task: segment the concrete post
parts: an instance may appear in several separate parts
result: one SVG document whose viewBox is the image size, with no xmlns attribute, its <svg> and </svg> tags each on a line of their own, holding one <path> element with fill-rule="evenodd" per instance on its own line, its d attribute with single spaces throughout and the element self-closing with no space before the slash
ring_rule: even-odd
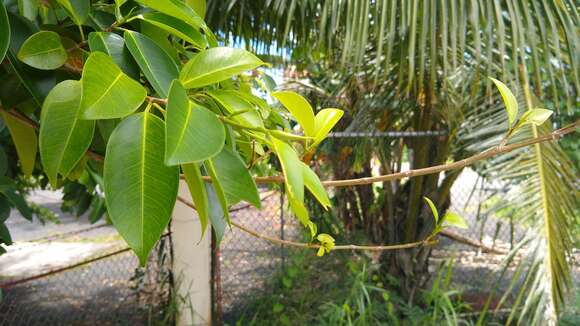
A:
<svg viewBox="0 0 580 326">
<path fill-rule="evenodd" d="M 172 237 L 174 258 L 173 267 L 178 307 L 177 325 L 181 326 L 202 325 L 211 325 L 211 232 L 207 232 L 201 240 L 201 230 L 197 212 L 177 200 L 173 214 L 172 225 Z M 185 182 L 181 180 L 179 191 L 181 197 L 191 199 L 189 191 Z"/>
</svg>

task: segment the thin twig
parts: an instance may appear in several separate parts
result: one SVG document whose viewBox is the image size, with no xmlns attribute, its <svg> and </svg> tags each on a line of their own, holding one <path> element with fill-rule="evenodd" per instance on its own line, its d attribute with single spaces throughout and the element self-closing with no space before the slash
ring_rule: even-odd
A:
<svg viewBox="0 0 580 326">
<path fill-rule="evenodd" d="M 413 248 L 423 246 L 428 246 L 436 244 L 438 241 L 430 240 L 422 240 L 414 242 L 402 244 L 388 245 L 356 245 L 352 244 L 346 245 L 335 245 L 332 250 L 354 250 L 377 251 L 395 250 Z M 318 249 L 322 246 L 320 244 L 300 242 L 285 240 L 269 236 L 232 221 L 231 225 L 253 236 L 273 243 L 295 247 L 314 249 Z M 195 206 L 186 199 L 180 196 L 176 196 L 178 200 L 190 208 L 195 209 Z"/>
<path fill-rule="evenodd" d="M 473 164 L 477 162 L 491 157 L 535 144 L 549 141 L 556 140 L 567 134 L 574 132 L 580 125 L 580 119 L 574 123 L 562 128 L 541 136 L 517 143 L 505 146 L 498 145 L 482 152 L 456 162 L 400 172 L 372 177 L 368 177 L 352 179 L 322 181 L 322 184 L 327 187 L 341 187 L 363 185 L 375 183 L 419 176 L 437 173 L 451 170 L 460 169 Z M 259 177 L 254 178 L 257 183 L 284 183 L 284 175 L 277 176 Z M 204 177 L 204 180 L 209 181 L 209 177 Z"/>
<path fill-rule="evenodd" d="M 167 99 L 158 98 L 150 96 L 147 96 L 146 98 L 148 102 L 153 103 L 165 105 L 167 105 L 168 101 Z"/>
<path fill-rule="evenodd" d="M 378 176 L 352 179 L 322 181 L 322 184 L 327 187 L 341 187 L 363 185 L 425 175 L 463 168 L 485 159 L 521 148 L 540 143 L 556 140 L 575 131 L 580 125 L 580 120 L 547 134 L 517 143 L 505 146 L 499 145 L 474 155 L 462 160 L 451 163 L 438 165 L 434 166 Z M 276 175 L 278 176 L 254 177 L 255 182 L 260 184 L 269 183 L 284 183 L 284 175 Z M 32 126 L 38 129 L 38 124 L 14 110 L 7 110 L 0 107 L 0 111 L 3 111 Z M 104 157 L 99 154 L 87 150 L 87 155 L 96 160 L 102 161 Z M 203 179 L 211 182 L 210 177 L 204 176 Z M 162 99 L 152 98 L 154 100 L 167 101 Z"/>
</svg>

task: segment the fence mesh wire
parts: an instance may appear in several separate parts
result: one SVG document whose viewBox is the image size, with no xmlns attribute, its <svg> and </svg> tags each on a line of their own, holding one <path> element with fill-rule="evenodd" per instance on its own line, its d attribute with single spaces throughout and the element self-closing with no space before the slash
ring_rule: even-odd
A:
<svg viewBox="0 0 580 326">
<path fill-rule="evenodd" d="M 152 254 L 146 267 L 139 267 L 138 259 L 132 252 L 118 246 L 114 246 L 94 257 L 75 263 L 76 267 L 69 267 L 42 274 L 49 274 L 37 278 L 33 276 L 20 283 L 20 278 L 4 281 L 2 287 L 2 299 L 0 303 L 0 325 L 20 326 L 31 325 L 139 325 L 171 323 L 171 269 L 169 237 L 164 237 Z"/>
<path fill-rule="evenodd" d="M 291 253 L 290 249 L 269 243 L 249 235 L 237 229 L 227 232 L 220 248 L 220 268 L 221 292 L 217 297 L 225 321 L 234 322 L 245 307 L 244 302 L 251 302 L 255 294 L 264 293 L 271 290 L 263 286 L 283 267 L 285 257 Z M 455 232 L 464 237 L 484 245 L 488 249 L 507 252 L 522 238 L 523 231 L 510 222 L 509 218 L 486 215 L 486 208 L 497 196 L 501 197 L 504 190 L 501 185 L 485 183 L 473 170 L 465 169 L 451 190 L 451 205 L 449 209 L 465 217 L 470 229 Z M 455 287 L 463 291 L 466 300 L 470 300 L 476 310 L 481 309 L 490 290 L 490 283 L 495 282 L 503 266 L 502 262 L 505 255 L 486 252 L 478 247 L 444 237 L 440 237 L 440 242 L 432 252 L 432 269 L 437 268 L 439 262 L 453 258 L 454 264 L 452 280 Z M 301 240 L 303 229 L 287 211 L 279 192 L 269 192 L 269 197 L 263 204 L 262 210 L 248 209 L 235 212 L 232 216 L 234 220 L 261 233 L 286 239 Z M 507 270 L 503 283 L 499 287 L 499 293 L 508 287 L 514 267 Z M 576 285 L 580 275 L 577 261 L 572 269 Z"/>
</svg>

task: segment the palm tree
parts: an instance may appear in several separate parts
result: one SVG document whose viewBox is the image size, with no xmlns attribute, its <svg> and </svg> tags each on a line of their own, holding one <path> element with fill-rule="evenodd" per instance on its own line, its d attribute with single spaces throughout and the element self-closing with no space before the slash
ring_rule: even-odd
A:
<svg viewBox="0 0 580 326">
<path fill-rule="evenodd" d="M 384 173 L 400 171 L 402 156 L 408 154 L 412 167 L 419 168 L 461 158 L 470 153 L 500 142 L 508 127 L 499 97 L 487 75 L 503 80 L 516 90 L 522 112 L 535 107 L 537 98 L 542 100 L 542 106 L 556 110 L 556 122 L 576 113 L 580 91 L 580 20 L 578 4 L 571 0 L 447 0 L 433 1 L 411 0 L 267 0 L 261 1 L 223 0 L 208 2 L 206 20 L 228 40 L 241 41 L 258 53 L 270 54 L 272 48 L 292 51 L 291 57 L 280 59 L 296 63 L 307 72 L 314 87 L 304 89 L 316 101 L 335 104 L 348 111 L 341 128 L 352 131 L 410 130 L 416 131 L 447 130 L 447 136 L 427 139 L 357 141 L 350 144 L 334 142 L 325 144 L 335 179 L 370 175 L 372 157 L 378 157 Z M 502 178 L 511 184 L 510 197 L 517 213 L 513 218 L 531 230 L 525 244 L 529 253 L 527 263 L 521 265 L 526 271 L 521 292 L 516 298 L 513 311 L 521 321 L 554 323 L 563 306 L 566 293 L 570 286 L 569 257 L 572 245 L 572 229 L 578 226 L 576 170 L 557 143 L 549 143 L 511 153 L 479 166 L 480 172 L 490 178 Z M 449 191 L 459 173 L 452 172 L 442 175 L 433 175 L 384 184 L 378 196 L 371 186 L 342 189 L 335 194 L 341 198 L 337 209 L 348 228 L 365 230 L 372 240 L 384 243 L 408 242 L 423 238 L 434 227 L 421 197 L 428 195 L 443 211 L 449 204 Z M 386 270 L 400 279 L 403 293 L 411 297 L 426 279 L 429 249 L 420 248 L 385 254 L 382 258 Z M 531 126 L 515 137 L 523 137 L 544 132 L 541 128 Z"/>
</svg>

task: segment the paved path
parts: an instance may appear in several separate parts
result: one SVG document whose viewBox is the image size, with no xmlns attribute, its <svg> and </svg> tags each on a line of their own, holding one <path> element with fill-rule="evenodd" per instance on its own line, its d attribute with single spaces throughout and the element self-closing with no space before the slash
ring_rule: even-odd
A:
<svg viewBox="0 0 580 326">
<path fill-rule="evenodd" d="M 50 191 L 35 191 L 28 199 L 33 202 L 49 209 L 55 213 L 61 222 L 57 224 L 49 222 L 43 225 L 37 218 L 32 223 L 24 218 L 14 209 L 6 223 L 15 244 L 5 247 L 8 252 L 0 257 L 0 283 L 7 280 L 24 278 L 80 262 L 89 258 L 109 252 L 124 245 L 122 241 L 112 226 L 105 225 L 103 220 L 91 226 L 86 216 L 77 217 L 71 214 L 60 211 L 62 193 Z M 90 231 L 75 233 L 88 228 L 92 229 Z M 68 235 L 59 236 L 65 233 Z"/>
</svg>

